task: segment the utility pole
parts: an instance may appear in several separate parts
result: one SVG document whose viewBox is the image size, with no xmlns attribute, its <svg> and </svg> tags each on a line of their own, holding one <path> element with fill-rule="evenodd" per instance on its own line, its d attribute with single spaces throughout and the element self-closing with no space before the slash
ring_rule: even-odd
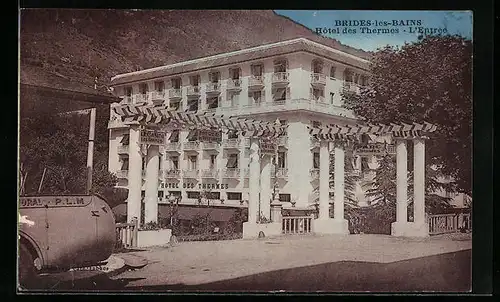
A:
<svg viewBox="0 0 500 302">
<path fill-rule="evenodd" d="M 90 109 L 90 121 L 89 136 L 88 143 L 87 166 L 87 185 L 86 190 L 87 194 L 90 194 L 92 187 L 93 164 L 94 141 L 95 133 L 96 112 L 96 108 L 95 107 Z"/>
</svg>

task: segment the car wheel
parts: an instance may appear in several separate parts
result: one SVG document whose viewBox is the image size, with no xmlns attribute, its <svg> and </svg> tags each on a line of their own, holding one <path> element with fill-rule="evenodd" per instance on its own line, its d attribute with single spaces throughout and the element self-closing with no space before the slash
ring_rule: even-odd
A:
<svg viewBox="0 0 500 302">
<path fill-rule="evenodd" d="M 37 274 L 37 271 L 34 263 L 34 259 L 28 248 L 25 244 L 20 244 L 19 265 L 19 283 L 21 287 L 25 289 L 29 288 Z"/>
</svg>

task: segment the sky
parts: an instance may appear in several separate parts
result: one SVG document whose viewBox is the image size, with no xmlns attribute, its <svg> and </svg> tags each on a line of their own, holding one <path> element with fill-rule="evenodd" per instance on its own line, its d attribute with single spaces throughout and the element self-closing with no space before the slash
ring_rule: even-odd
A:
<svg viewBox="0 0 500 302">
<path fill-rule="evenodd" d="M 285 16 L 315 31 L 317 27 L 323 29 L 321 35 L 335 39 L 339 41 L 343 44 L 368 51 L 374 51 L 378 48 L 388 45 L 399 46 L 416 41 L 419 35 L 419 27 L 430 29 L 435 29 L 443 31 L 444 29 L 449 34 L 457 34 L 472 39 L 472 23 L 473 17 L 471 11 L 366 11 L 343 10 L 341 11 L 327 10 L 274 10 L 277 14 Z M 385 33 L 381 31 L 378 33 L 372 31 L 377 29 L 382 29 L 393 30 L 393 33 Z M 415 20 L 421 23 L 409 24 L 400 24 L 406 20 Z M 343 21 L 351 21 L 350 26 L 336 26 Z M 390 23 L 387 25 L 375 25 L 375 22 L 385 22 Z M 366 24 L 362 25 L 358 23 L 363 20 L 366 22 L 370 21 L 370 26 Z M 397 24 L 393 24 L 393 20 L 398 20 Z M 343 32 L 351 29 L 351 33 Z M 330 28 L 330 33 L 324 32 Z M 372 33 L 366 33 L 369 29 Z M 357 20 L 358 24 L 353 21 Z"/>
</svg>

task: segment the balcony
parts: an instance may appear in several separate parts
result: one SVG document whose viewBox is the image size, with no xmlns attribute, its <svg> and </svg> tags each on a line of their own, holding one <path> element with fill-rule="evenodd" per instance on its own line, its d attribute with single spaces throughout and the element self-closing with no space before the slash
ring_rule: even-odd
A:
<svg viewBox="0 0 500 302">
<path fill-rule="evenodd" d="M 188 86 L 187 89 L 187 96 L 190 97 L 199 97 L 200 95 L 200 87 L 198 86 Z"/>
<path fill-rule="evenodd" d="M 182 98 L 182 90 L 180 89 L 170 89 L 169 92 L 169 97 L 171 100 L 176 99 L 177 99 L 177 100 Z"/>
<path fill-rule="evenodd" d="M 228 79 L 227 82 L 227 90 L 230 91 L 239 91 L 242 89 L 241 84 L 241 79 Z"/>
<path fill-rule="evenodd" d="M 319 179 L 319 170 L 320 172 L 319 168 L 313 168 L 309 170 L 310 174 L 310 178 L 313 180 Z"/>
<path fill-rule="evenodd" d="M 343 88 L 345 92 L 346 91 L 353 93 L 359 93 L 359 86 L 357 84 L 350 82 L 344 82 Z"/>
<path fill-rule="evenodd" d="M 185 169 L 187 170 L 183 170 L 183 176 L 184 178 L 188 178 L 197 179 L 199 174 L 199 170 L 197 169 Z"/>
<path fill-rule="evenodd" d="M 289 84 L 289 73 L 287 72 L 276 72 L 272 74 L 272 84 L 275 86 L 285 86 Z"/>
<path fill-rule="evenodd" d="M 212 178 L 217 179 L 218 177 L 218 169 L 206 169 L 201 171 L 201 177 L 204 178 Z"/>
<path fill-rule="evenodd" d="M 325 98 L 322 96 L 311 95 L 310 97 L 314 103 L 319 105 L 320 106 L 328 106 L 331 105 L 325 102 Z"/>
<path fill-rule="evenodd" d="M 200 142 L 198 141 L 189 141 L 184 143 L 184 150 L 188 150 L 195 151 L 199 150 L 200 144 Z"/>
<path fill-rule="evenodd" d="M 281 136 L 277 138 L 278 142 L 278 146 L 280 146 L 287 147 L 288 145 L 288 137 L 286 136 Z"/>
<path fill-rule="evenodd" d="M 204 110 L 206 111 L 204 112 L 209 113 L 214 113 L 218 112 L 218 111 L 220 107 L 210 107 Z"/>
<path fill-rule="evenodd" d="M 262 90 L 264 87 L 264 77 L 262 76 L 252 75 L 249 77 L 248 84 L 249 90 Z"/>
<path fill-rule="evenodd" d="M 129 145 L 122 145 L 117 147 L 117 153 L 120 154 L 128 154 L 129 150 Z"/>
<path fill-rule="evenodd" d="M 220 83 L 209 83 L 207 84 L 206 85 L 206 93 L 209 95 L 215 95 L 220 94 L 221 90 L 220 87 Z"/>
<path fill-rule="evenodd" d="M 215 142 L 203 142 L 202 145 L 203 150 L 219 150 L 219 143 Z"/>
<path fill-rule="evenodd" d="M 251 144 L 250 138 L 245 138 L 244 141 L 244 146 L 242 147 L 246 148 L 250 148 Z"/>
<path fill-rule="evenodd" d="M 165 99 L 165 91 L 154 91 L 152 92 L 151 93 L 151 100 L 154 102 L 163 102 Z"/>
<path fill-rule="evenodd" d="M 244 178 L 249 178 L 250 174 L 250 170 L 249 168 L 245 168 L 244 171 Z"/>
<path fill-rule="evenodd" d="M 147 93 L 145 94 L 136 94 L 135 97 L 135 103 L 145 103 L 149 101 L 150 97 L 151 96 Z"/>
<path fill-rule="evenodd" d="M 164 149 L 167 152 L 179 152 L 181 150 L 181 146 L 180 142 L 170 142 L 165 144 Z"/>
<path fill-rule="evenodd" d="M 223 140 L 223 148 L 230 149 L 239 149 L 240 147 L 240 142 L 241 142 L 239 138 L 235 138 L 231 139 L 227 139 Z"/>
<path fill-rule="evenodd" d="M 163 171 L 164 178 L 177 179 L 180 177 L 180 170 L 178 169 L 167 169 Z"/>
<path fill-rule="evenodd" d="M 240 169 L 238 168 L 227 168 L 222 170 L 222 177 L 225 178 L 239 178 L 240 173 Z"/>
<path fill-rule="evenodd" d="M 313 73 L 312 75 L 311 73 L 311 82 L 312 86 L 320 88 L 323 88 L 326 84 L 326 76 L 322 74 L 317 73 Z"/>
<path fill-rule="evenodd" d="M 118 170 L 117 172 L 116 170 L 116 175 L 118 179 L 124 179 L 128 178 L 128 170 Z"/>
</svg>

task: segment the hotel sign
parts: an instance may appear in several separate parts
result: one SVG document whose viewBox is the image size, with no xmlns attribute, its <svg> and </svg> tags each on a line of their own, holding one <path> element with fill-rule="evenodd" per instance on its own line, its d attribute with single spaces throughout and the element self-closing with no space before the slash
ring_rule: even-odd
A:
<svg viewBox="0 0 500 302">
<path fill-rule="evenodd" d="M 145 129 L 140 131 L 140 141 L 142 144 L 157 145 L 164 145 L 166 142 L 166 133 L 163 131 L 153 130 L 149 129 Z"/>
<path fill-rule="evenodd" d="M 385 144 L 381 143 L 377 144 L 370 144 L 356 148 L 354 151 L 355 154 L 359 156 L 383 155 L 387 154 L 387 150 Z"/>
</svg>

